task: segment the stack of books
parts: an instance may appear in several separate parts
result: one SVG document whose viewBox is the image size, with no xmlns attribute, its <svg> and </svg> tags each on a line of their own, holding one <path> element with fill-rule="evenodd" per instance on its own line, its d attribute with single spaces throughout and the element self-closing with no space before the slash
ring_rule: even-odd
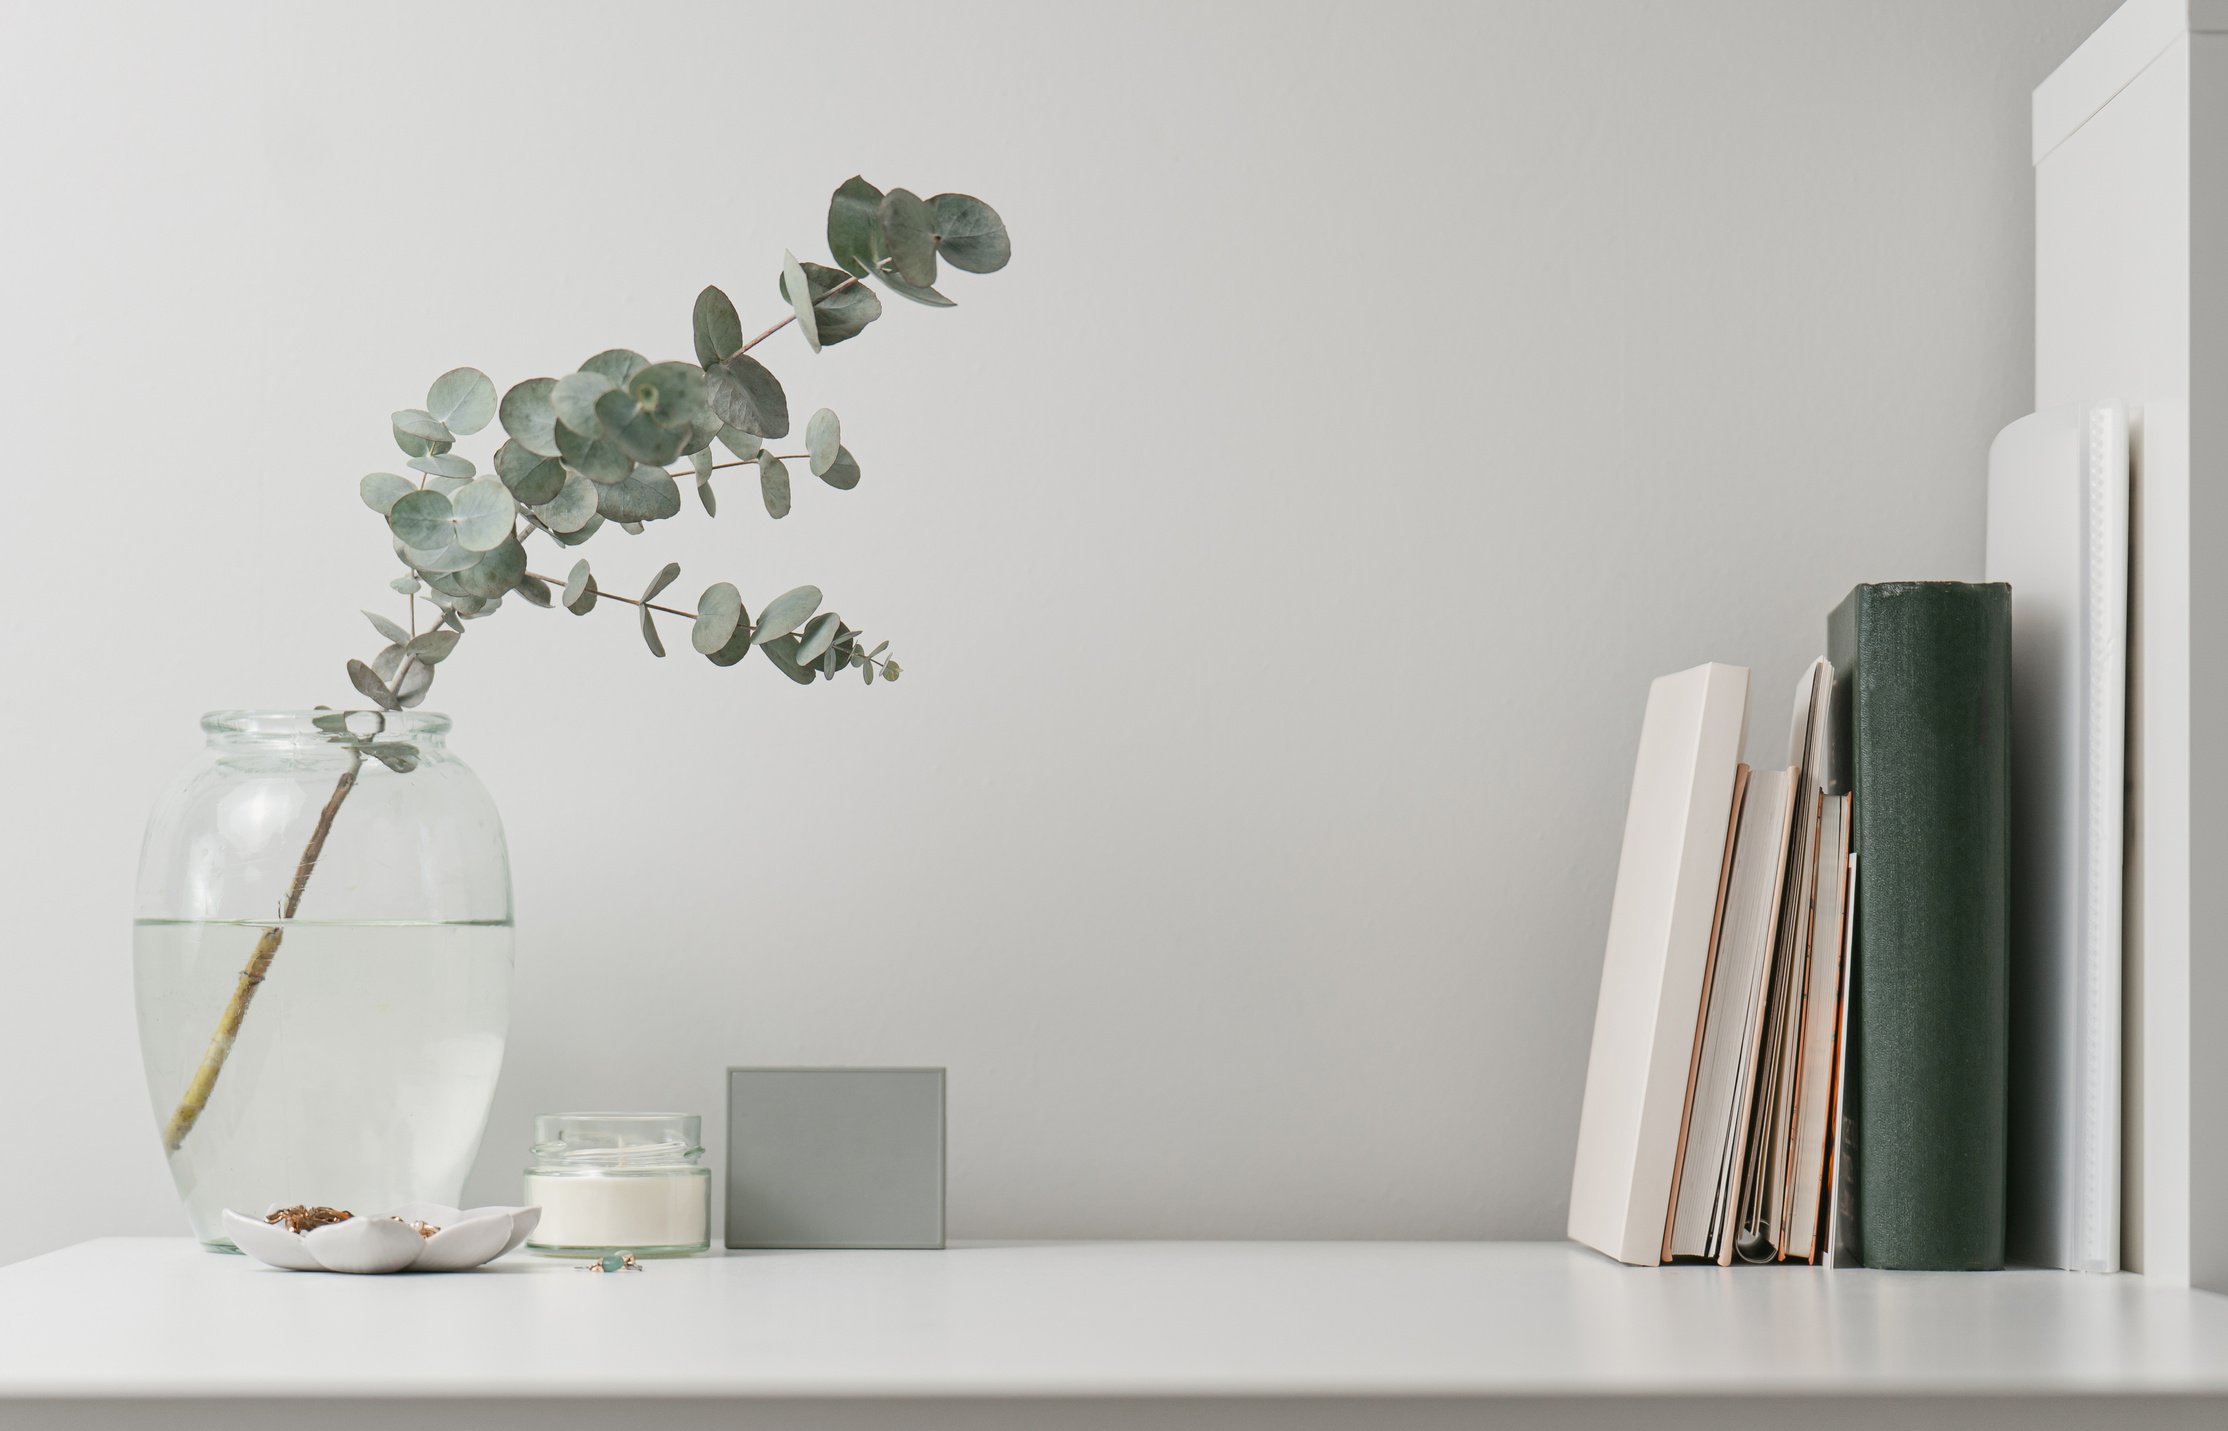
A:
<svg viewBox="0 0 2228 1431">
<path fill-rule="evenodd" d="M 1572 1189 L 1569 1234 L 1627 1263 L 1689 1260 L 1931 1267 L 1995 1267 L 2003 1262 L 2006 1130 L 2009 589 L 2001 585 L 1934 582 L 1859 586 L 1828 621 L 1828 651 L 1797 682 L 1785 765 L 1744 764 L 1748 671 L 1715 663 L 1656 680 L 1649 693 L 1610 922 Z"/>
</svg>

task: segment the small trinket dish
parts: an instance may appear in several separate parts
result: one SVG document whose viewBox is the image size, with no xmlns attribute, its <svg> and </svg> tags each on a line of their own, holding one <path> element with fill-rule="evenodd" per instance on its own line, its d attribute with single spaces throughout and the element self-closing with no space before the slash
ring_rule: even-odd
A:
<svg viewBox="0 0 2228 1431">
<path fill-rule="evenodd" d="M 403 1271 L 440 1272 L 468 1270 L 492 1261 L 522 1244 L 540 1219 L 538 1207 L 487 1207 L 465 1210 L 432 1204 L 416 1204 L 375 1216 L 357 1216 L 336 1209 L 274 1206 L 264 1218 L 252 1218 L 227 1208 L 223 1216 L 225 1230 L 242 1252 L 264 1264 L 285 1270 L 377 1274 Z"/>
</svg>

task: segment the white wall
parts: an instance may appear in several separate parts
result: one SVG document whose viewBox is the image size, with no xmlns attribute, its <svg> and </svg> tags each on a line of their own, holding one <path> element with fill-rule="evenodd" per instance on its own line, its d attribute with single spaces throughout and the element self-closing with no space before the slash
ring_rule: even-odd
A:
<svg viewBox="0 0 2228 1431">
<path fill-rule="evenodd" d="M 954 286 L 956 312 L 909 307 L 817 360 L 785 338 L 767 346 L 801 404 L 837 406 L 868 476 L 847 496 L 809 482 L 777 528 L 733 485 L 727 511 L 589 548 L 621 590 L 677 556 L 686 592 L 728 576 L 759 596 L 810 579 L 909 658 L 899 687 L 794 689 L 765 670 L 648 658 L 624 617 L 507 610 L 474 635 L 437 690 L 509 823 L 521 924 L 512 1051 L 473 1192 L 507 1200 L 534 1110 L 681 1104 L 717 1117 L 727 1063 L 948 1063 L 953 1236 L 1558 1236 L 1629 761 L 1647 678 L 1710 657 L 1754 665 L 1757 749 L 1776 759 L 1783 700 L 1833 601 L 1858 579 L 1978 575 L 1986 441 L 2028 398 L 2032 312 L 2027 90 L 2108 11 L 2112 0 L 1281 6 L 772 6 L 768 4 L 0 7 L 0 384 L 6 417 L 0 732 L 0 1260 L 105 1232 L 178 1232 L 133 1043 L 126 916 L 142 816 L 208 707 L 337 701 L 392 562 L 354 480 L 394 461 L 384 417 L 458 362 L 513 382 L 614 344 L 685 356 L 692 295 L 715 280 L 770 319 L 780 250 L 817 248 L 826 191 L 846 175 L 989 197 L 1018 238 L 1011 270 Z"/>
</svg>

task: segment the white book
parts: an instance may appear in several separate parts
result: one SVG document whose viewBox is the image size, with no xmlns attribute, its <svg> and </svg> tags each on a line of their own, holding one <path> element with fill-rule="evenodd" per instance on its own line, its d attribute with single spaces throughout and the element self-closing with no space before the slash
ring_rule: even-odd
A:
<svg viewBox="0 0 2228 1431">
<path fill-rule="evenodd" d="M 1703 986 L 1726 857 L 1738 757 L 1745 737 L 1748 670 L 1712 663 L 1657 679 L 1651 686 L 1638 751 L 1611 913 L 1573 1175 L 1567 1230 L 1570 1237 L 1625 1263 L 1654 1264 L 1660 1260 Z"/>
<path fill-rule="evenodd" d="M 2119 1268 L 2123 828 L 2129 565 L 2127 421 L 2123 406 L 2115 401 L 2052 409 L 2023 418 L 2000 432 L 1990 451 L 1986 578 L 2012 585 L 2012 861 L 2009 1156 L 2006 1251 L 2015 1262 L 2107 1273 Z"/>
</svg>

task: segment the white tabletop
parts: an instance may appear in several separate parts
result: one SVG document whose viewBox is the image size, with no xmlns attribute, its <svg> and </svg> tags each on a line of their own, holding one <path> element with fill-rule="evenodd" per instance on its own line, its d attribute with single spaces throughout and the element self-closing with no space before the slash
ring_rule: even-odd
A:
<svg viewBox="0 0 2228 1431">
<path fill-rule="evenodd" d="M 279 1272 L 172 1240 L 102 1240 L 0 1269 L 0 1398 L 665 1396 L 708 1397 L 1532 1396 L 1693 1393 L 2228 1393 L 2228 1298 L 2123 1278 L 2054 1273 L 1912 1274 L 1779 1268 L 1628 1269 L 1567 1244 L 1084 1243 L 961 1246 L 944 1252 L 753 1253 L 654 1263 L 642 1274 L 600 1275 L 521 1255 L 467 1275 L 364 1277 Z"/>
</svg>

